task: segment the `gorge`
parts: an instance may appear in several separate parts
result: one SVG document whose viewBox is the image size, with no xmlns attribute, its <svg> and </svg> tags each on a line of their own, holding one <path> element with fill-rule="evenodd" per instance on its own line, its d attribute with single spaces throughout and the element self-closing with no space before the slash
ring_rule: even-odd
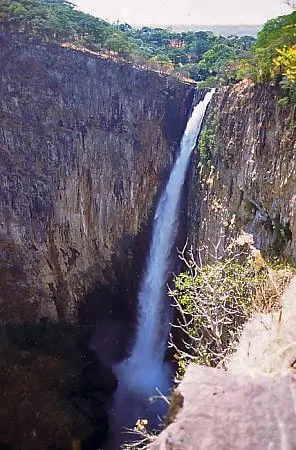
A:
<svg viewBox="0 0 296 450">
<path fill-rule="evenodd" d="M 65 353 L 79 360 L 81 341 L 96 349 L 103 364 L 110 366 L 125 357 L 133 337 L 136 314 L 136 297 L 141 269 L 147 250 L 154 206 L 168 178 L 191 108 L 194 92 L 192 85 L 179 82 L 166 76 L 56 45 L 2 37 L 4 82 L 1 93 L 1 150 L 3 190 L 1 197 L 1 244 L 2 248 L 1 269 L 1 320 L 4 327 L 3 341 L 9 336 L 7 346 L 11 345 L 11 320 L 13 316 L 13 344 L 30 353 L 37 348 L 36 362 L 47 347 L 46 343 L 40 350 L 36 341 L 45 341 L 56 323 L 61 324 L 56 337 L 57 348 L 50 349 L 51 353 L 56 351 L 67 336 Z M 87 388 L 102 404 L 105 394 L 117 386 L 104 367 L 92 368 L 93 356 L 82 371 L 84 379 L 91 380 L 92 386 Z M 38 430 L 38 439 L 17 437 L 12 426 L 3 430 L 3 440 L 14 443 L 15 439 L 21 439 L 22 448 L 44 448 L 45 443 L 58 440 L 50 429 L 41 431 L 43 420 L 49 420 L 47 416 L 32 420 Z M 81 391 L 71 394 L 81 410 L 90 409 Z M 90 433 L 70 430 L 72 436 Z M 73 329 L 74 338 L 62 326 Z M 41 334 L 30 334 L 31 326 Z M 100 409 L 100 405 L 91 407 L 91 411 Z M 66 432 L 61 441 L 69 439 Z M 67 378 L 63 383 L 71 384 Z M 17 366 L 24 363 L 17 360 Z"/>
<path fill-rule="evenodd" d="M 51 432 L 58 419 L 45 414 L 34 396 L 27 399 L 28 409 L 35 409 L 28 422 L 26 408 L 11 394 L 13 381 L 32 373 L 41 375 L 33 380 L 37 394 L 55 389 L 74 400 L 85 415 L 92 415 L 95 409 L 106 409 L 117 383 L 109 367 L 119 365 L 130 354 L 136 333 L 137 296 L 153 227 L 153 218 L 177 156 L 196 91 L 192 83 L 78 50 L 4 34 L 1 38 L 1 131 L 0 135 L 1 175 L 1 278 L 1 334 L 3 367 L 8 375 L 2 379 L 7 393 L 1 413 L 0 441 L 22 449 L 68 448 L 72 438 L 82 440 L 91 435 L 93 428 L 71 421 Z M 267 253 L 280 254 L 295 262 L 296 255 L 295 182 L 296 167 L 295 132 L 290 105 L 280 106 L 277 102 L 280 92 L 272 86 L 242 83 L 218 90 L 206 114 L 200 138 L 204 151 L 199 147 L 194 150 L 186 183 L 187 202 L 180 206 L 184 231 L 194 248 L 209 239 L 214 242 L 220 233 L 230 234 L 232 225 L 236 231 L 243 229 L 254 235 L 257 246 Z M 82 382 L 95 378 L 97 384 L 85 398 L 72 391 L 78 383 L 72 373 L 72 364 L 83 372 Z M 46 380 L 54 365 L 68 360 L 69 354 L 75 358 L 70 366 L 60 368 L 68 378 L 59 380 L 60 371 L 55 372 L 48 386 Z M 78 345 L 84 346 L 82 359 L 95 368 L 89 373 L 81 362 Z M 101 400 L 100 408 L 89 406 L 89 398 L 94 395 Z M 53 349 L 62 343 L 65 347 L 62 354 L 53 359 Z M 142 351 L 148 335 L 154 328 L 144 327 L 145 335 L 138 352 Z M 98 352 L 100 362 L 85 349 L 87 343 Z M 40 351 L 36 341 L 37 331 L 41 333 L 45 343 Z M 46 397 L 47 411 L 60 408 Z M 101 431 L 100 446 L 106 438 L 107 424 Z M 56 334 L 49 352 L 48 344 L 54 330 Z M 14 432 L 18 423 L 23 424 L 19 435 Z M 20 384 L 20 396 L 29 388 Z M 8 352 L 17 359 L 6 362 Z M 79 337 L 72 340 L 72 329 Z M 103 414 L 101 422 L 108 421 Z M 70 416 L 75 414 L 71 405 Z"/>
<path fill-rule="evenodd" d="M 164 416 L 166 404 L 163 399 L 155 400 L 151 406 L 150 399 L 159 395 L 168 396 L 172 382 L 172 369 L 165 360 L 165 356 L 171 320 L 170 301 L 166 297 L 166 282 L 172 270 L 171 253 L 176 240 L 179 226 L 179 213 L 182 190 L 191 154 L 195 146 L 205 112 L 214 91 L 210 91 L 195 107 L 187 124 L 180 146 L 180 151 L 171 173 L 167 184 L 157 206 L 153 222 L 152 239 L 145 270 L 138 295 L 138 303 L 137 332 L 130 356 L 124 361 L 113 368 L 118 380 L 118 387 L 115 395 L 114 406 L 115 423 L 124 425 L 132 428 L 139 418 L 144 417 L 155 428 L 158 424 L 158 417 Z"/>
</svg>

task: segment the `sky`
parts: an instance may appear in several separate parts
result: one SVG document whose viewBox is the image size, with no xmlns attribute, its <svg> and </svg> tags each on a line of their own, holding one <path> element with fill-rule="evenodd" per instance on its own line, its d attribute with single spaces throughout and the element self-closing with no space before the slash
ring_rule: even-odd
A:
<svg viewBox="0 0 296 450">
<path fill-rule="evenodd" d="M 111 22 L 115 22 L 118 20 L 122 23 L 126 22 L 132 25 L 147 25 L 196 24 L 205 25 L 252 24 L 263 24 L 267 19 L 291 12 L 288 6 L 285 5 L 284 0 L 177 0 L 73 0 L 79 9 Z"/>
</svg>

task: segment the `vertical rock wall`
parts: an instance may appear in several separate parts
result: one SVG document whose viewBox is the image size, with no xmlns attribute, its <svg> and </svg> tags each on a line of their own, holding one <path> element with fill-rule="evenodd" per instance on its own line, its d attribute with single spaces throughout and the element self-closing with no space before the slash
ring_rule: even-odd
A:
<svg viewBox="0 0 296 450">
<path fill-rule="evenodd" d="M 58 46 L 27 41 L 23 38 L 16 41 L 7 36 L 1 38 L 0 147 L 1 168 L 0 227 L 1 250 L 0 265 L 0 297 L 1 303 L 0 322 L 34 320 L 42 317 L 75 319 L 82 299 L 100 283 L 116 281 L 116 270 L 131 271 L 136 238 L 140 231 L 147 228 L 156 198 L 166 179 L 182 135 L 193 97 L 193 87 L 166 76 L 143 70 L 126 63 L 107 60 L 95 55 Z"/>
<path fill-rule="evenodd" d="M 189 180 L 188 223 L 189 240 L 195 249 L 200 245 L 218 244 L 219 237 L 237 233 L 241 229 L 253 234 L 256 246 L 268 255 L 279 256 L 296 261 L 296 169 L 295 124 L 290 106 L 281 107 L 276 101 L 284 94 L 270 86 L 255 86 L 244 82 L 235 86 L 223 89 L 216 93 L 208 111 L 198 145 L 193 158 Z M 224 238 L 221 242 L 222 250 Z"/>
</svg>

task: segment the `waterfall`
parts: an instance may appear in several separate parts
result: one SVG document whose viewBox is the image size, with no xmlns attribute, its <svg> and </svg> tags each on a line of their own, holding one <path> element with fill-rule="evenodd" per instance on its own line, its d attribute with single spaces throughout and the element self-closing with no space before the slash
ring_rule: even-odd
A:
<svg viewBox="0 0 296 450">
<path fill-rule="evenodd" d="M 139 305 L 137 334 L 131 357 L 114 367 L 119 383 L 115 399 L 115 416 L 128 416 L 131 423 L 141 417 L 147 417 L 149 408 L 148 398 L 157 393 L 156 388 L 166 395 L 170 387 L 170 367 L 163 362 L 166 349 L 170 318 L 170 306 L 165 295 L 165 284 L 170 272 L 170 255 L 175 241 L 178 228 L 179 205 L 183 186 L 191 154 L 195 146 L 205 112 L 213 94 L 212 90 L 205 95 L 204 99 L 195 107 L 186 127 L 181 143 L 179 155 L 174 165 L 165 190 L 159 201 L 154 218 L 152 240 L 146 268 L 138 296 Z"/>
</svg>

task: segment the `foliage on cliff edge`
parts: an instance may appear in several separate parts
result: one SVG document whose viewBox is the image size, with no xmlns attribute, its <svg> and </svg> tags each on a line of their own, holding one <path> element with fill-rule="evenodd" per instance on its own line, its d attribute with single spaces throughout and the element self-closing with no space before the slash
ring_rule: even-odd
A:
<svg viewBox="0 0 296 450">
<path fill-rule="evenodd" d="M 244 324 L 254 312 L 267 312 L 280 309 L 279 299 L 295 270 L 291 266 L 275 261 L 271 263 L 266 262 L 259 251 L 253 245 L 252 236 L 242 233 L 237 240 L 232 241 L 221 257 L 216 251 L 211 254 L 207 253 L 206 260 L 210 257 L 211 261 L 207 263 L 203 262 L 205 257 L 204 250 L 200 251 L 195 259 L 192 251 L 184 249 L 179 255 L 188 269 L 174 278 L 174 286 L 169 291 L 176 309 L 178 318 L 175 327 L 182 336 L 182 349 L 175 345 L 172 336 L 170 344 L 176 351 L 175 356 L 179 363 L 179 373 L 183 375 L 186 365 L 191 361 L 211 366 L 224 365 L 225 358 L 235 349 Z"/>
<path fill-rule="evenodd" d="M 254 43 L 255 39 L 251 36 L 232 36 L 226 37 L 214 35 L 211 31 L 185 32 L 179 33 L 160 28 L 143 27 L 139 29 L 134 28 L 127 24 L 112 24 L 76 9 L 72 3 L 64 0 L 4 0 L 0 5 L 0 30 L 19 34 L 23 33 L 48 41 L 67 43 L 96 52 L 108 52 L 113 56 L 118 55 L 138 64 L 154 70 L 159 70 L 199 81 L 221 72 L 221 68 L 227 65 L 228 60 L 236 58 L 243 53 Z"/>
<path fill-rule="evenodd" d="M 296 105 L 296 10 L 290 14 L 272 19 L 267 22 L 259 33 L 256 43 L 252 48 L 247 58 L 241 60 L 238 69 L 238 78 L 249 77 L 256 83 L 267 82 L 282 87 L 285 94 L 279 102 L 280 105 L 284 105 L 290 102 L 292 105 Z"/>
</svg>

